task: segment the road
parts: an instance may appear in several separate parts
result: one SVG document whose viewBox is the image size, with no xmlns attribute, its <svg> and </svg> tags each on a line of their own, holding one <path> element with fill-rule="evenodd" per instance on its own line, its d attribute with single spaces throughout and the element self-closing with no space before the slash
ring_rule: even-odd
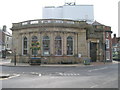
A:
<svg viewBox="0 0 120 90">
<path fill-rule="evenodd" d="M 118 74 L 119 76 L 118 71 L 118 64 L 104 64 L 106 65 L 92 66 L 82 66 L 64 67 L 65 66 L 61 67 L 53 66 L 48 67 L 42 66 L 44 67 L 38 66 L 29 66 L 17 67 L 11 66 L 9 67 L 5 66 L 0 66 L 1 67 L 2 67 L 2 73 L 4 74 L 8 74 L 11 76 L 8 78 L 2 79 L 2 87 L 5 88 L 118 88 Z"/>
</svg>

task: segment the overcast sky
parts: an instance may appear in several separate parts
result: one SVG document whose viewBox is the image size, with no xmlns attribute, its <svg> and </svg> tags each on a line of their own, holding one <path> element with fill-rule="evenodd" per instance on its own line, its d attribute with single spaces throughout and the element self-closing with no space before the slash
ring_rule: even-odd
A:
<svg viewBox="0 0 120 90">
<path fill-rule="evenodd" d="M 28 20 L 37 19 L 41 19 L 42 17 L 42 7 L 47 6 L 60 6 L 64 5 L 64 2 L 67 1 L 76 1 L 76 4 L 80 5 L 81 4 L 94 5 L 94 20 L 96 20 L 101 23 L 108 26 L 111 26 L 113 33 L 116 33 L 118 37 L 118 1 L 120 0 L 0 0 L 0 27 L 1 29 L 3 25 L 7 25 L 7 29 L 11 28 L 12 27 L 12 23 L 15 23 Z"/>
</svg>

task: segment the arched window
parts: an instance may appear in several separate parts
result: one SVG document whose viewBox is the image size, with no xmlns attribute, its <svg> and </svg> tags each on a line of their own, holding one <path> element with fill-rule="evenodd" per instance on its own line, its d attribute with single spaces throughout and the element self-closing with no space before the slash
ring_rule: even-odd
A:
<svg viewBox="0 0 120 90">
<path fill-rule="evenodd" d="M 38 50 L 36 49 L 32 49 L 32 55 L 37 56 L 38 54 Z M 34 43 L 38 41 L 38 40 L 37 36 L 33 36 L 32 39 L 32 43 Z"/>
<path fill-rule="evenodd" d="M 44 36 L 42 41 L 43 47 L 43 55 L 47 56 L 50 55 L 50 40 L 48 36 Z"/>
<path fill-rule="evenodd" d="M 27 37 L 24 37 L 23 40 L 23 54 L 26 55 L 27 53 Z"/>
<path fill-rule="evenodd" d="M 73 55 L 73 38 L 70 36 L 68 36 L 67 39 L 67 55 Z"/>
<path fill-rule="evenodd" d="M 55 39 L 55 55 L 62 55 L 62 40 L 60 36 L 56 36 Z"/>
<path fill-rule="evenodd" d="M 37 42 L 38 40 L 37 36 L 33 36 L 32 38 L 32 42 Z"/>
</svg>

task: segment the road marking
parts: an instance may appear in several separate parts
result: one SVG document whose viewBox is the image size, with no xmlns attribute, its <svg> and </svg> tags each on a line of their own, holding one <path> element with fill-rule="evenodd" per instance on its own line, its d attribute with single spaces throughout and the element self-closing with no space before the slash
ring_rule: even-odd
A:
<svg viewBox="0 0 120 90">
<path fill-rule="evenodd" d="M 59 73 L 61 75 L 65 75 L 63 73 Z"/>
<path fill-rule="evenodd" d="M 107 84 L 111 82 L 116 80 L 117 82 L 116 78 L 115 80 L 109 80 L 103 83 L 104 84 L 102 85 Z"/>
<path fill-rule="evenodd" d="M 39 76 L 42 76 L 40 73 Z"/>
<path fill-rule="evenodd" d="M 11 78 L 18 77 L 21 75 L 19 74 L 14 74 L 14 76 L 10 76 L 9 79 Z"/>
<path fill-rule="evenodd" d="M 100 70 L 107 69 L 109 67 L 106 67 L 97 69 L 88 70 L 88 72 L 90 72 Z"/>
<path fill-rule="evenodd" d="M 9 76 L 8 78 L 0 78 L 0 80 L 5 80 L 9 79 L 20 76 L 20 74 L 13 74 L 13 76 Z"/>
<path fill-rule="evenodd" d="M 78 74 L 73 74 L 76 76 Z"/>
<path fill-rule="evenodd" d="M 91 86 L 90 88 L 94 88 L 98 86 L 99 85 L 93 85 L 95 86 Z"/>
</svg>

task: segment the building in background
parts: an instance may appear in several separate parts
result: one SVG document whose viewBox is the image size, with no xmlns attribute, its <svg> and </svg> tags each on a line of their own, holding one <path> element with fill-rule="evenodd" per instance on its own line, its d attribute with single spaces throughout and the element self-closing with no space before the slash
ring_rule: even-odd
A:
<svg viewBox="0 0 120 90">
<path fill-rule="evenodd" d="M 68 2 L 70 3 L 65 3 L 65 5 L 56 7 L 54 6 L 47 6 L 43 8 L 42 18 L 45 19 L 64 19 L 75 20 L 79 21 L 77 20 L 82 21 L 93 22 L 94 18 L 94 14 L 93 5 L 76 5 L 75 2 Z"/>
<path fill-rule="evenodd" d="M 8 56 L 13 52 L 11 52 L 12 44 L 12 35 L 7 31 L 7 27 L 4 25 L 2 29 L 0 31 L 0 48 L 1 46 L 0 51 L 0 55 L 2 58 L 6 58 Z"/>
<path fill-rule="evenodd" d="M 114 34 L 114 37 L 112 39 L 112 50 L 113 56 L 113 60 L 118 60 L 119 59 L 120 61 L 120 37 L 116 37 L 116 34 Z"/>
</svg>

